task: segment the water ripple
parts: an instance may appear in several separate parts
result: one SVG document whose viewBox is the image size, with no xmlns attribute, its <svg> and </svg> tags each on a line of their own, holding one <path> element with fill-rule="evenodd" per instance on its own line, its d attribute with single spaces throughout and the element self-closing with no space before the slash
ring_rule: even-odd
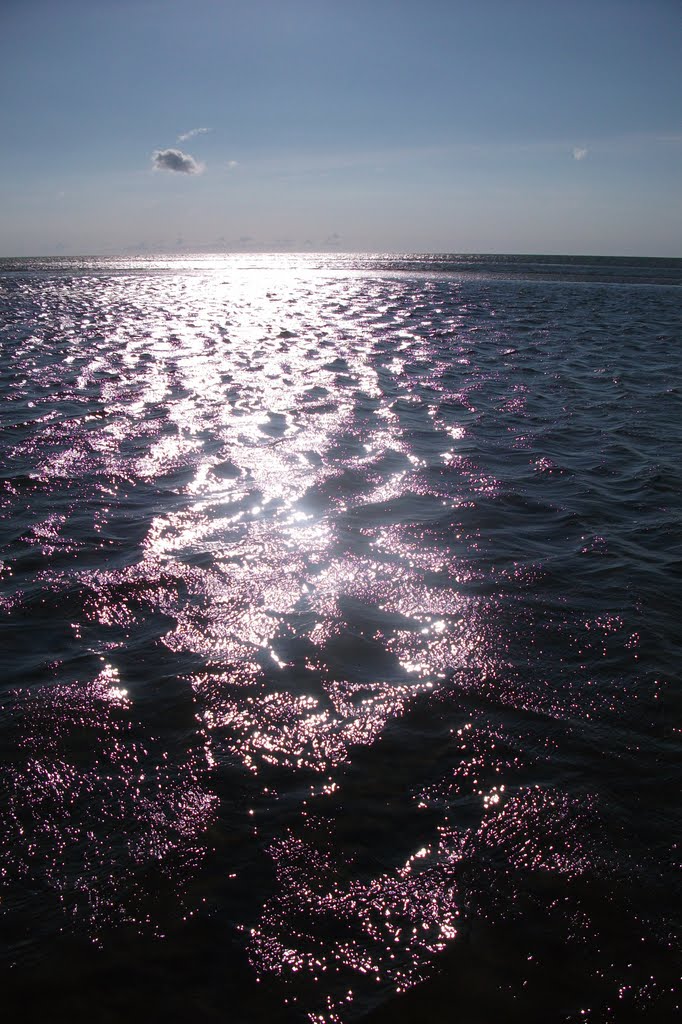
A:
<svg viewBox="0 0 682 1024">
<path fill-rule="evenodd" d="M 254 270 L 238 259 L 128 266 L 125 261 L 5 270 L 0 289 L 6 320 L 2 332 L 1 626 L 8 661 L 0 708 L 5 766 L 0 882 L 12 964 L 34 963 L 66 927 L 108 949 L 121 928 L 180 939 L 190 917 L 201 921 L 208 891 L 228 939 L 221 959 L 237 945 L 259 976 L 311 1022 L 345 1021 L 426 979 L 478 921 L 522 922 L 584 953 L 603 979 L 582 1008 L 665 1002 L 672 927 L 660 879 L 676 891 L 664 818 L 675 791 L 669 712 L 679 638 L 680 596 L 670 584 L 680 564 L 680 409 L 677 289 L 663 286 L 675 269 L 661 266 L 647 284 L 637 263 L 613 286 L 605 263 L 567 269 L 560 281 L 549 263 L 470 263 L 254 257 Z M 617 912 L 634 920 L 651 978 L 627 981 L 634 948 L 607 938 L 598 903 L 607 890 Z"/>
</svg>

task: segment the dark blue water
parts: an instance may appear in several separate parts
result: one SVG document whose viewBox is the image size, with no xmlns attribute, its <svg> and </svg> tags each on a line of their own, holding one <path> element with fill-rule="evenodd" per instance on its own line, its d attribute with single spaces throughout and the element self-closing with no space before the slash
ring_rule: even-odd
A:
<svg viewBox="0 0 682 1024">
<path fill-rule="evenodd" d="M 0 261 L 1 488 L 0 921 L 5 1001 L 20 1000 L 24 1019 L 345 1022 L 369 1015 L 372 1020 L 603 1022 L 673 1019 L 678 1006 L 680 896 L 679 723 L 682 395 L 680 373 L 682 261 L 564 257 L 261 256 Z"/>
</svg>

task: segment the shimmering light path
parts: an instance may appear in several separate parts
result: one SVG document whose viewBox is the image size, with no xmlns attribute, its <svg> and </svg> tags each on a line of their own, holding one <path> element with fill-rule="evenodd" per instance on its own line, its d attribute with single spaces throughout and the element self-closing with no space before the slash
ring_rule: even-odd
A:
<svg viewBox="0 0 682 1024">
<path fill-rule="evenodd" d="M 211 921 L 215 993 L 226 974 L 237 992 L 244 966 L 298 1018 L 328 1024 L 356 1016 L 427 978 L 485 922 L 516 923 L 530 949 L 526 966 L 505 983 L 511 1007 L 551 949 L 581 974 L 552 1019 L 594 1021 L 671 1006 L 675 877 L 666 816 L 674 805 L 673 730 L 664 705 L 676 665 L 679 600 L 670 582 L 680 563 L 679 267 L 671 266 L 544 264 L 264 256 L 206 260 L 5 265 L 0 287 L 3 318 L 2 630 L 8 657 L 0 707 L 4 768 L 0 869 L 9 969 L 30 971 L 60 935 L 97 944 L 105 959 L 124 933 L 152 937 L 176 950 L 190 927 Z"/>
</svg>

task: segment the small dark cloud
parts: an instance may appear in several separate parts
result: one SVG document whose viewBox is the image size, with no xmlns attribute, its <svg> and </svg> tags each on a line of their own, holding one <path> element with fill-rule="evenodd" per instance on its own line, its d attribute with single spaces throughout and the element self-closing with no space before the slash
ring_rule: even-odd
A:
<svg viewBox="0 0 682 1024">
<path fill-rule="evenodd" d="M 154 169 L 161 170 L 166 170 L 178 173 L 189 174 L 197 174 L 201 173 L 203 169 L 203 165 L 198 162 L 190 155 L 178 149 L 170 148 L 169 149 L 157 150 L 152 154 L 152 161 Z"/>
</svg>

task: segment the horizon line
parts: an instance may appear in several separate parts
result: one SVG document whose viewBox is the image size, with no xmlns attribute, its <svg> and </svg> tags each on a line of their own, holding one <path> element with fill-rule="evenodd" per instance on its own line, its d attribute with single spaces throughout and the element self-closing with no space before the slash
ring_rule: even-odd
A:
<svg viewBox="0 0 682 1024">
<path fill-rule="evenodd" d="M 191 258 L 242 255 L 342 256 L 411 257 L 455 256 L 460 257 L 539 257 L 615 259 L 650 259 L 682 261 L 682 254 L 678 256 L 657 254 L 647 255 L 635 252 L 623 253 L 595 252 L 571 252 L 528 250 L 473 250 L 465 251 L 438 249 L 429 250 L 389 249 L 299 248 L 269 247 L 250 247 L 223 249 L 188 249 L 184 251 L 160 249 L 132 249 L 115 252 L 45 252 L 28 255 L 0 254 L 0 260 L 67 259 Z"/>
</svg>

